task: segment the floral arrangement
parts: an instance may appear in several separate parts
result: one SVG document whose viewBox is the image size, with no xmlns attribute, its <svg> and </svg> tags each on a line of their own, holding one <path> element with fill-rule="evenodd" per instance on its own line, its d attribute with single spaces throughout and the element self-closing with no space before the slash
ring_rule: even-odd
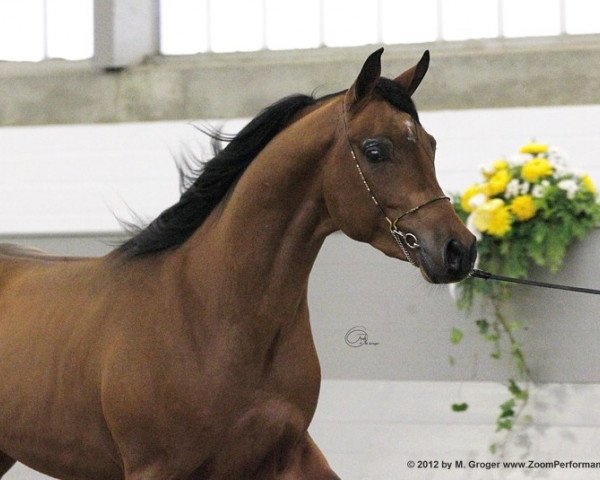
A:
<svg viewBox="0 0 600 480">
<path fill-rule="evenodd" d="M 600 224 L 600 204 L 597 190 L 589 175 L 569 167 L 566 156 L 561 150 L 541 143 L 532 142 L 521 147 L 518 155 L 497 160 L 482 169 L 482 181 L 471 185 L 452 199 L 458 215 L 478 238 L 478 267 L 484 270 L 513 277 L 526 278 L 532 265 L 547 267 L 553 273 L 561 267 L 568 246 L 575 240 L 583 238 L 591 229 Z M 471 309 L 477 298 L 491 310 L 491 321 L 483 318 L 476 321 L 476 326 L 482 337 L 493 345 L 492 358 L 499 358 L 504 354 L 503 345 L 507 345 L 520 377 L 508 379 L 509 399 L 501 404 L 496 429 L 510 431 L 526 405 L 529 397 L 529 372 L 516 333 L 524 325 L 520 322 L 507 320 L 501 305 L 510 297 L 510 285 L 470 278 L 457 285 L 457 302 L 460 308 Z M 453 329 L 451 343 L 458 343 L 462 337 L 462 331 Z M 455 411 L 463 411 L 469 406 L 465 403 L 452 405 Z"/>
<path fill-rule="evenodd" d="M 600 223 L 600 207 L 597 190 L 589 175 L 569 167 L 565 155 L 560 149 L 539 143 L 530 143 L 521 147 L 519 154 L 513 157 L 500 159 L 482 169 L 483 181 L 471 185 L 459 195 L 454 197 L 454 205 L 459 215 L 478 238 L 479 264 L 482 269 L 511 276 L 526 277 L 532 264 L 546 267 L 554 273 L 560 268 L 567 248 L 574 240 L 583 238 L 591 229 Z M 489 295 L 489 286 L 484 282 L 470 280 L 461 284 L 463 304 L 470 305 L 472 301 L 472 293 L 478 292 Z"/>
</svg>

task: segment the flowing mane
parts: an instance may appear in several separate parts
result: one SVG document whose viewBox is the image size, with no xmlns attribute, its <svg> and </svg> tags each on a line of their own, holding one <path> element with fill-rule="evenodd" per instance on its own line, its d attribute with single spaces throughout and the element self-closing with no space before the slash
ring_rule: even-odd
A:
<svg viewBox="0 0 600 480">
<path fill-rule="evenodd" d="M 205 162 L 198 161 L 199 167 L 190 167 L 190 172 L 185 171 L 185 165 L 179 167 L 181 177 L 187 187 L 177 203 L 165 210 L 145 228 L 133 226 L 134 235 L 119 247 L 118 251 L 131 258 L 178 247 L 192 235 L 221 201 L 257 155 L 275 136 L 287 127 L 301 110 L 342 93 L 338 92 L 318 98 L 313 96 L 299 94 L 283 98 L 265 109 L 241 130 L 233 139 L 223 138 L 217 133 L 207 133 L 217 140 L 230 140 L 226 147 L 216 153 L 213 158 Z M 395 81 L 381 77 L 376 88 L 380 95 L 396 108 L 410 114 L 418 123 L 418 115 L 411 97 Z"/>
</svg>

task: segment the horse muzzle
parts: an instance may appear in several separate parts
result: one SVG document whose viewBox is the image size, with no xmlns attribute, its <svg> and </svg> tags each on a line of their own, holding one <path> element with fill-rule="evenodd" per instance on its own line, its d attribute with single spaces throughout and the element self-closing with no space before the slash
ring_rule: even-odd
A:
<svg viewBox="0 0 600 480">
<path fill-rule="evenodd" d="M 424 246 L 419 250 L 420 268 L 426 279 L 432 283 L 451 283 L 460 281 L 466 278 L 472 272 L 477 256 L 477 249 L 475 238 L 468 245 L 454 238 L 449 238 L 440 251 L 429 254 L 430 250 Z"/>
</svg>

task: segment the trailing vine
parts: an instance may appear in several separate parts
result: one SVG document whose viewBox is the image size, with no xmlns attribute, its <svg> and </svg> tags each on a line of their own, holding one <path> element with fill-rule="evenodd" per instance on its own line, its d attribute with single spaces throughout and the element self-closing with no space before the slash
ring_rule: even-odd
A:
<svg viewBox="0 0 600 480">
<path fill-rule="evenodd" d="M 545 267 L 554 273 L 560 268 L 569 245 L 585 236 L 600 223 L 600 207 L 597 190 L 588 174 L 569 168 L 564 154 L 558 149 L 539 143 L 530 143 L 521 147 L 519 155 L 500 159 L 482 169 L 483 180 L 468 187 L 453 199 L 455 211 L 478 238 L 478 265 L 484 270 L 513 277 L 526 278 L 533 265 Z M 525 327 L 523 322 L 510 320 L 504 312 L 511 296 L 511 286 L 469 278 L 457 285 L 456 301 L 459 308 L 471 312 L 476 304 L 483 308 L 488 314 L 475 321 L 475 327 L 483 340 L 491 346 L 490 357 L 497 359 L 509 354 L 515 369 L 515 375 L 506 380 L 508 395 L 501 401 L 496 421 L 496 432 L 507 432 L 504 443 L 491 445 L 490 450 L 494 453 L 507 442 L 516 424 L 520 422 L 530 397 L 531 373 L 526 360 L 526 355 L 517 334 Z M 450 340 L 454 345 L 462 342 L 463 332 L 454 327 Z M 453 411 L 460 412 L 468 409 L 468 403 L 452 404 Z"/>
</svg>

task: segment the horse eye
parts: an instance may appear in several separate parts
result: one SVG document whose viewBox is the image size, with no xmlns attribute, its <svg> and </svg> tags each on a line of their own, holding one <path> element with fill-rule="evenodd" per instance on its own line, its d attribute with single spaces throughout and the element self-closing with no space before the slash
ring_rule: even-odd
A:
<svg viewBox="0 0 600 480">
<path fill-rule="evenodd" d="M 376 146 L 371 146 L 373 147 L 368 147 L 364 152 L 366 157 L 370 162 L 374 163 L 381 162 L 383 159 L 383 153 L 380 148 Z"/>
<path fill-rule="evenodd" d="M 368 161 L 372 163 L 378 163 L 386 160 L 390 157 L 390 153 L 391 145 L 388 145 L 389 141 L 385 141 L 388 139 L 368 139 L 364 141 L 362 146 L 363 152 Z"/>
</svg>

